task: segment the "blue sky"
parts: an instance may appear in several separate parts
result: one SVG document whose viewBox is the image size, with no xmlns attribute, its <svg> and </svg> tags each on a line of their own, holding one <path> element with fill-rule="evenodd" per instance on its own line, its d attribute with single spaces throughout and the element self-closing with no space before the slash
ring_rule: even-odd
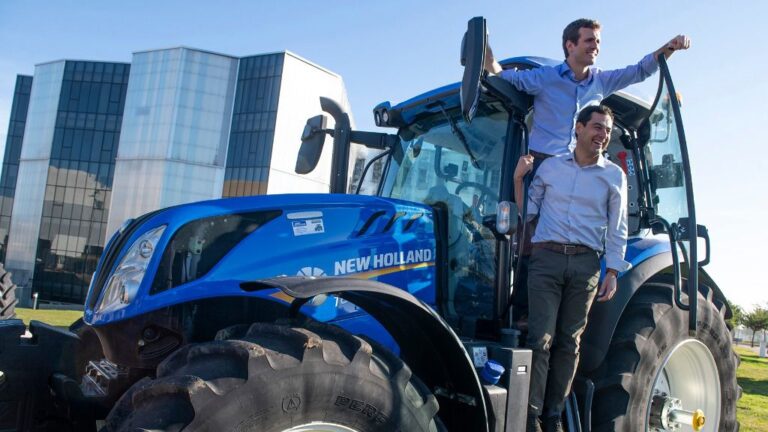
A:
<svg viewBox="0 0 768 432">
<path fill-rule="evenodd" d="M 112 60 L 129 62 L 134 51 L 184 45 L 239 56 L 288 49 L 343 76 L 358 128 L 374 129 L 370 108 L 384 100 L 399 102 L 417 94 L 460 79 L 459 44 L 468 19 L 479 14 L 487 17 L 491 43 L 497 56 L 536 55 L 561 58 L 560 37 L 564 25 L 580 16 L 598 19 L 603 25 L 601 53 L 597 64 L 605 69 L 633 63 L 677 34 L 688 34 L 693 42 L 691 50 L 674 55 L 669 64 L 678 90 L 683 96 L 683 114 L 693 165 L 698 221 L 709 227 L 713 246 L 712 263 L 706 268 L 733 302 L 745 306 L 768 303 L 768 284 L 764 275 L 768 231 L 763 224 L 768 212 L 768 164 L 765 157 L 766 134 L 759 133 L 759 125 L 768 125 L 768 81 L 763 76 L 767 65 L 763 26 L 768 20 L 768 2 L 756 0 L 727 4 L 712 1 L 574 2 L 540 1 L 536 2 L 400 1 L 377 2 L 327 1 L 129 1 L 27 1 L 1 0 L 0 5 L 0 151 L 4 145 L 16 74 L 33 74 L 35 64 L 60 59 Z M 653 84 L 640 89 L 648 95 Z"/>
</svg>

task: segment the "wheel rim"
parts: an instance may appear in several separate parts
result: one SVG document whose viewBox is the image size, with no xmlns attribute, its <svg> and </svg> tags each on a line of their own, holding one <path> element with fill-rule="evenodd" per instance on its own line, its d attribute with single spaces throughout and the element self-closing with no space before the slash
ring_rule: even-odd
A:
<svg viewBox="0 0 768 432">
<path fill-rule="evenodd" d="M 358 432 L 357 430 L 341 425 L 332 423 L 320 422 L 313 422 L 293 427 L 289 429 L 284 430 L 283 432 Z"/>
<path fill-rule="evenodd" d="M 648 401 L 647 412 L 650 417 L 651 403 L 654 395 L 663 395 L 681 400 L 683 409 L 688 410 L 702 409 L 707 418 L 702 431 L 710 432 L 716 432 L 719 423 L 721 402 L 719 374 L 716 363 L 709 349 L 701 342 L 695 339 L 689 339 L 680 343 L 672 349 L 664 360 L 662 367 L 655 378 L 653 388 Z M 653 432 L 666 430 L 648 426 L 645 430 Z M 692 431 L 691 426 L 684 425 L 678 430 L 685 431 Z M 648 417 L 645 424 L 649 424 Z"/>
</svg>

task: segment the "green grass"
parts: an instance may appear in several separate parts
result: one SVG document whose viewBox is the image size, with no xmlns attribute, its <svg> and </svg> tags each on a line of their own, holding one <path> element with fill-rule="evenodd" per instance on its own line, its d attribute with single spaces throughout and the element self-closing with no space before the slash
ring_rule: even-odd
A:
<svg viewBox="0 0 768 432">
<path fill-rule="evenodd" d="M 741 425 L 740 432 L 758 432 L 768 430 L 768 358 L 760 358 L 752 349 L 741 347 L 736 347 L 736 351 L 741 357 L 741 364 L 737 371 L 738 384 L 743 388 L 743 395 L 737 405 L 737 415 Z"/>
<path fill-rule="evenodd" d="M 23 308 L 15 308 L 16 318 L 21 319 L 27 324 L 32 320 L 41 321 L 51 325 L 62 327 L 67 327 L 79 318 L 81 318 L 83 313 L 82 311 L 70 310 L 58 310 L 40 309 L 36 310 Z"/>
</svg>

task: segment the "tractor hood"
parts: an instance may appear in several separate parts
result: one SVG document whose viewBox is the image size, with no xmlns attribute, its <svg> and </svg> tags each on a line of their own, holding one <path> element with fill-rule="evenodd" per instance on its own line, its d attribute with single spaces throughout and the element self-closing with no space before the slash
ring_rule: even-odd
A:
<svg viewBox="0 0 768 432">
<path fill-rule="evenodd" d="M 110 323 L 160 309 L 211 297 L 238 296 L 268 297 L 276 301 L 291 302 L 289 298 L 276 291 L 249 292 L 241 283 L 280 276 L 343 276 L 375 280 L 402 288 L 428 303 L 434 304 L 436 246 L 432 211 L 429 207 L 397 200 L 366 196 L 323 194 L 302 194 L 235 198 L 194 203 L 169 208 L 145 215 L 127 224 L 114 235 L 106 247 L 92 280 L 85 306 L 85 321 L 92 325 Z M 336 317 L 322 315 L 342 313 L 344 309 L 333 303 L 335 298 L 324 302 L 309 302 L 316 310 L 309 314 L 324 321 Z"/>
</svg>

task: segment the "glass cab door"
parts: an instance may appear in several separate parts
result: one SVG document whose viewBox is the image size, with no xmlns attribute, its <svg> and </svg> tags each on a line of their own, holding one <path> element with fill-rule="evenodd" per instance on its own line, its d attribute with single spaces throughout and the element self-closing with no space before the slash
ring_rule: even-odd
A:
<svg viewBox="0 0 768 432">
<path fill-rule="evenodd" d="M 498 239 L 493 229 L 502 187 L 502 167 L 506 145 L 509 117 L 507 110 L 498 102 L 480 102 L 471 125 L 465 122 L 459 109 L 440 110 L 400 131 L 402 150 L 390 159 L 387 176 L 381 191 L 382 196 L 427 204 L 445 217 L 446 232 L 438 240 L 438 258 L 444 250 L 445 285 L 438 290 L 437 306 L 443 316 L 459 334 L 473 336 L 477 320 L 491 320 L 494 316 L 494 298 L 498 264 L 497 255 Z"/>
<path fill-rule="evenodd" d="M 690 329 L 695 330 L 697 296 L 689 293 L 695 293 L 698 285 L 697 228 L 690 167 L 685 136 L 680 111 L 680 100 L 674 88 L 664 56 L 660 54 L 659 59 L 660 83 L 658 92 L 647 120 L 649 134 L 644 150 L 648 187 L 646 191 L 651 225 L 656 229 L 667 233 L 670 239 L 674 263 L 675 285 L 675 301 L 678 306 L 686 310 L 690 309 Z M 687 276 L 689 292 L 688 301 L 683 301 L 681 292 L 683 276 Z"/>
</svg>

